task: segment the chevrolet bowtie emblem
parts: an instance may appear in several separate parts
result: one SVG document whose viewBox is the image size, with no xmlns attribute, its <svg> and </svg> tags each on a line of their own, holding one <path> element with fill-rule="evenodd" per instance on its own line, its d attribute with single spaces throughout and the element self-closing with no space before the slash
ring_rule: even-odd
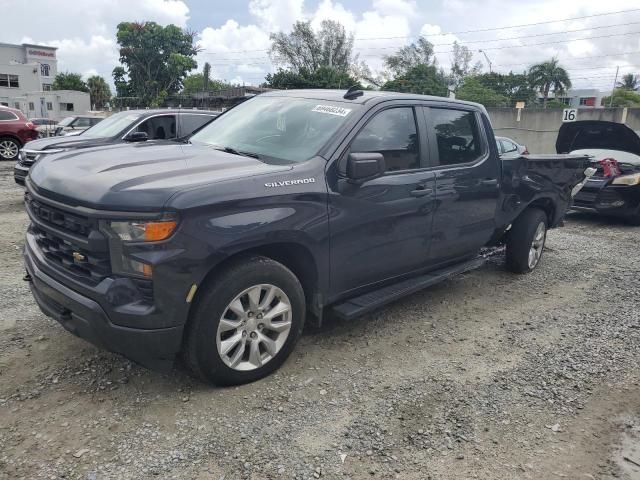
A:
<svg viewBox="0 0 640 480">
<path fill-rule="evenodd" d="M 86 260 L 86 257 L 82 254 L 78 252 L 73 252 L 72 254 L 74 261 L 78 262 L 82 262 Z"/>
</svg>

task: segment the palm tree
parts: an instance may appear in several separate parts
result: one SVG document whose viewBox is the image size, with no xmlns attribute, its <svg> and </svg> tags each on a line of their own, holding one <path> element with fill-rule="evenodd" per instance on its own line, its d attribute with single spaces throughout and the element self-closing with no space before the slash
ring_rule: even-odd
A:
<svg viewBox="0 0 640 480">
<path fill-rule="evenodd" d="M 634 91 L 640 89 L 640 76 L 629 73 L 622 76 L 622 81 L 616 83 L 616 87 L 626 90 Z"/>
<path fill-rule="evenodd" d="M 87 80 L 87 84 L 90 95 L 90 101 L 92 105 L 92 108 L 98 109 L 102 109 L 111 97 L 111 91 L 109 86 L 103 77 L 96 75 L 94 75 Z"/>
<path fill-rule="evenodd" d="M 551 89 L 556 93 L 561 93 L 572 87 L 568 73 L 564 68 L 560 66 L 557 58 L 552 58 L 551 60 L 534 65 L 529 70 L 529 78 L 531 86 L 539 90 L 543 96 L 543 108 L 546 108 L 548 97 Z"/>
</svg>

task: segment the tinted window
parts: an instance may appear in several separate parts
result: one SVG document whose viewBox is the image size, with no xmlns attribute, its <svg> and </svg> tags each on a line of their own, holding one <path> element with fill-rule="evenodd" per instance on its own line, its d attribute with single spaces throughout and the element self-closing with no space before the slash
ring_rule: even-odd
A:
<svg viewBox="0 0 640 480">
<path fill-rule="evenodd" d="M 467 111 L 431 108 L 430 114 L 436 133 L 440 165 L 451 165 L 476 161 L 483 154 L 483 147 L 476 120 L 475 114 Z"/>
<path fill-rule="evenodd" d="M 175 115 L 166 115 L 164 116 L 152 117 L 140 124 L 136 129 L 137 132 L 145 132 L 150 140 L 157 139 L 161 139 L 159 140 L 176 138 L 176 120 Z"/>
<path fill-rule="evenodd" d="M 375 115 L 356 136 L 350 147 L 350 152 L 373 152 L 380 153 L 384 156 L 387 171 L 414 169 L 420 167 L 420 160 L 417 131 L 413 108 L 407 107 L 402 107 L 385 110 Z"/>
<path fill-rule="evenodd" d="M 17 116 L 12 113 L 13 112 L 4 111 L 0 110 L 0 120 L 17 120 Z"/>
<path fill-rule="evenodd" d="M 215 117 L 209 115 L 197 114 L 181 114 L 181 135 L 188 135 L 192 133 L 199 128 L 207 124 L 215 118 Z"/>
</svg>

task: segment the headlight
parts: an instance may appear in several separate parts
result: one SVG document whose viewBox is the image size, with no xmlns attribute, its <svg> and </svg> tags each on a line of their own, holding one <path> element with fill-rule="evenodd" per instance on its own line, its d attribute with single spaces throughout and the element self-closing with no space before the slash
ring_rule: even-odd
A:
<svg viewBox="0 0 640 480">
<path fill-rule="evenodd" d="M 150 220 L 105 221 L 102 228 L 109 237 L 111 263 L 113 272 L 127 275 L 142 276 L 148 278 L 152 278 L 152 266 L 132 258 L 127 253 L 126 244 L 131 243 L 152 242 L 167 239 L 173 232 L 177 225 L 177 220 L 173 217 Z"/>
<path fill-rule="evenodd" d="M 640 172 L 632 174 L 625 175 L 614 178 L 612 184 L 619 185 L 636 185 L 640 184 Z"/>
<path fill-rule="evenodd" d="M 112 221 L 108 223 L 110 228 L 122 241 L 131 242 L 160 241 L 168 238 L 172 233 L 177 225 L 176 219 L 168 219 L 166 220 L 136 221 Z"/>
</svg>

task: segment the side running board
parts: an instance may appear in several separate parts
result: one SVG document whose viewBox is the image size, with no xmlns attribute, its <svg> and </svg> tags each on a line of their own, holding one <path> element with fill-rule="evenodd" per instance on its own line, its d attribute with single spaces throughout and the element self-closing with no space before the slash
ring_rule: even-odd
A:
<svg viewBox="0 0 640 480">
<path fill-rule="evenodd" d="M 421 276 L 408 279 L 350 299 L 342 303 L 334 305 L 331 310 L 337 316 L 342 319 L 347 320 L 352 319 L 370 312 L 384 305 L 425 288 L 441 282 L 453 276 L 481 267 L 486 261 L 484 258 L 478 257 L 471 260 L 441 269 Z"/>
</svg>

